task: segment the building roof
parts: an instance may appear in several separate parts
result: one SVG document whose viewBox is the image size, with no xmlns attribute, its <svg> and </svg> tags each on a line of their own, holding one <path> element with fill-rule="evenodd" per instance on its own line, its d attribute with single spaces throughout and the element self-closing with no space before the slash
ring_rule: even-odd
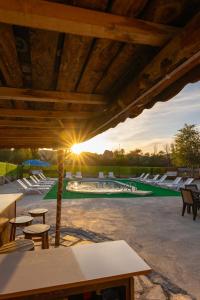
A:
<svg viewBox="0 0 200 300">
<path fill-rule="evenodd" d="M 133 118 L 140 114 L 145 108 L 151 108 L 156 102 L 168 100 L 178 93 L 186 84 L 200 80 L 200 1 L 196 0 L 112 0 L 63 0 L 59 1 L 29 0 L 0 0 L 0 134 L 1 140 L 0 147 L 4 148 L 13 147 L 67 147 L 72 144 L 88 139 L 114 126 L 128 118 Z"/>
</svg>

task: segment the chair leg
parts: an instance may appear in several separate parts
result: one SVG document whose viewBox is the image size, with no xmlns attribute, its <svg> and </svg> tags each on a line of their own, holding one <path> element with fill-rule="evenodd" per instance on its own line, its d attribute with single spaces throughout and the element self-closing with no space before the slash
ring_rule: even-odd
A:
<svg viewBox="0 0 200 300">
<path fill-rule="evenodd" d="M 183 205 L 182 212 L 182 216 L 184 216 L 186 207 L 187 206 L 184 202 Z"/>
<path fill-rule="evenodd" d="M 197 206 L 195 205 L 192 206 L 193 214 L 193 220 L 195 221 L 196 220 L 197 212 Z"/>
<path fill-rule="evenodd" d="M 191 212 L 191 206 L 189 205 L 187 205 L 187 213 L 190 214 Z"/>
<path fill-rule="evenodd" d="M 45 214 L 43 214 L 43 224 L 45 224 Z"/>
</svg>

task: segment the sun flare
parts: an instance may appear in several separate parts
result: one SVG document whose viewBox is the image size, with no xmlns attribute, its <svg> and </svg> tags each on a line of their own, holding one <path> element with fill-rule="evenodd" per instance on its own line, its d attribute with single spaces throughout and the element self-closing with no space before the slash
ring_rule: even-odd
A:
<svg viewBox="0 0 200 300">
<path fill-rule="evenodd" d="M 72 153 L 77 154 L 77 155 L 81 154 L 82 150 L 81 144 L 74 144 L 71 148 Z"/>
</svg>

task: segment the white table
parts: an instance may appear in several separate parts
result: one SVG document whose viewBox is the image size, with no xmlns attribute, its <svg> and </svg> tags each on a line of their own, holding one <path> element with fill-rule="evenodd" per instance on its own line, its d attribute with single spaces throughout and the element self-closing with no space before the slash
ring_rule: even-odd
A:
<svg viewBox="0 0 200 300">
<path fill-rule="evenodd" d="M 148 274 L 152 270 L 125 241 L 114 241 L 101 243 L 70 247 L 19 253 L 15 253 L 4 255 L 0 255 L 0 289 L 0 299 L 18 299 L 25 296 L 31 300 L 31 296 L 39 294 L 50 296 L 53 293 L 62 291 L 65 296 L 74 294 L 78 294 L 86 291 L 99 290 L 110 287 L 121 286 L 125 286 L 126 290 L 126 300 L 133 300 L 133 276 Z"/>
</svg>

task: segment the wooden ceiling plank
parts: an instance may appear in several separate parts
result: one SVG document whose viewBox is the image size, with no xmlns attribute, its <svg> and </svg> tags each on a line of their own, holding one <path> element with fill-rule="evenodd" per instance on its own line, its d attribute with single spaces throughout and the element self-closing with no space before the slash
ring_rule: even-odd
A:
<svg viewBox="0 0 200 300">
<path fill-rule="evenodd" d="M 31 29 L 30 32 L 31 57 L 32 69 L 32 87 L 35 89 L 42 89 L 47 90 L 52 88 L 54 77 L 54 69 L 56 58 L 58 41 L 59 33 L 40 30 Z"/>
<path fill-rule="evenodd" d="M 46 122 L 38 122 L 24 121 L 6 120 L 0 120 L 0 127 L 10 127 L 17 128 L 15 127 L 26 128 L 36 128 L 53 129 L 60 129 L 60 126 L 55 124 L 56 123 Z M 67 128 L 75 128 L 73 127 L 67 126 Z M 66 129 L 66 126 L 65 127 Z"/>
<path fill-rule="evenodd" d="M 110 109 L 110 115 L 108 113 L 106 118 L 100 121 L 101 125 L 96 128 L 93 132 L 93 135 L 98 133 L 103 129 L 110 127 L 112 123 L 122 121 L 128 117 L 137 116 L 145 107 L 151 100 L 174 82 L 183 76 L 200 63 L 200 26 L 199 28 L 200 20 L 200 11 L 189 23 L 179 35 L 177 36 L 164 47 L 144 69 L 136 79 L 135 77 L 130 84 L 126 86 L 119 96 L 117 101 L 119 108 L 115 103 Z M 121 102 L 123 105 L 123 110 L 121 107 Z"/>
<path fill-rule="evenodd" d="M 8 1 L 0 1 L 0 21 L 6 23 L 13 24 L 41 29 L 87 36 L 111 39 L 124 42 L 140 44 L 145 44 L 155 46 L 161 46 L 167 42 L 177 31 L 177 29 L 171 27 L 135 19 L 101 12 L 93 11 L 86 9 L 40 0 L 34 0 L 36 1 L 28 0 L 21 1 L 15 0 Z"/>
<path fill-rule="evenodd" d="M 82 92 L 93 92 L 97 86 L 100 80 L 104 78 L 106 75 L 107 70 L 112 62 L 120 51 L 122 46 L 122 43 L 114 41 L 111 41 L 107 39 L 97 39 L 94 46 L 89 58 L 87 65 L 83 73 L 77 89 L 77 91 Z M 113 2 L 113 4 L 110 10 L 111 13 L 127 16 L 135 17 L 144 7 L 147 1 L 143 0 L 121 1 L 118 0 Z"/>
<path fill-rule="evenodd" d="M 64 91 L 74 91 L 80 74 L 89 52 L 92 42 L 92 38 L 80 36 L 66 35 L 65 37 L 64 44 L 61 61 L 59 72 L 57 87 L 57 90 Z"/>
<path fill-rule="evenodd" d="M 59 119 L 86 119 L 95 117 L 97 114 L 98 113 L 84 112 L 72 112 L 60 111 L 36 110 L 31 110 L 25 109 L 27 110 L 21 109 L 0 109 L 0 116 L 5 117 L 15 117 L 36 118 L 40 118 Z"/>
<path fill-rule="evenodd" d="M 111 64 L 108 71 L 106 73 L 95 89 L 95 92 L 100 94 L 109 93 L 109 92 L 113 94 L 121 89 L 124 83 L 123 81 L 127 81 L 127 78 L 133 78 L 148 62 L 152 58 L 154 54 L 151 48 L 147 46 L 137 45 L 125 44 L 122 50 L 116 57 Z M 182 15 L 185 9 L 186 3 L 181 2 L 177 3 L 176 1 L 150 0 L 144 8 L 144 13 L 142 10 L 142 19 L 153 22 L 164 24 L 168 24 L 174 20 Z M 139 3 L 138 1 L 134 1 L 136 6 L 135 11 L 136 14 Z M 121 2 L 120 0 L 116 0 L 114 7 L 119 4 L 116 2 Z M 129 16 L 133 16 L 130 9 L 128 12 Z M 166 11 L 169 12 L 171 13 L 166 13 Z M 139 12 L 141 13 L 141 9 Z"/>
<path fill-rule="evenodd" d="M 22 75 L 19 64 L 17 55 L 16 46 L 14 38 L 13 31 L 11 26 L 6 24 L 0 24 L 0 70 L 4 78 L 5 82 L 7 86 L 20 87 L 23 85 Z"/>
<path fill-rule="evenodd" d="M 83 71 L 91 50 L 93 43 L 93 38 L 89 37 L 69 34 L 65 34 L 64 44 L 62 54 L 59 72 L 57 85 L 57 89 L 63 91 L 75 91 L 77 85 Z M 94 10 L 103 11 L 105 10 L 107 6 L 108 0 L 99 1 L 97 0 L 79 0 L 75 2 L 75 5 L 82 8 L 86 8 Z M 55 104 L 54 107 L 56 109 L 64 109 L 64 106 L 61 104 Z M 67 109 L 74 106 L 70 104 L 65 107 Z M 74 4 L 73 0 L 71 4 Z M 73 54 L 76 53 L 76 55 Z"/>
<path fill-rule="evenodd" d="M 104 105 L 107 103 L 107 99 L 105 96 L 93 94 L 88 94 L 71 92 L 49 91 L 42 90 L 28 89 L 10 88 L 4 87 L 0 87 L 0 99 L 5 100 L 10 100 L 23 101 L 40 102 L 49 103 L 47 102 L 62 103 L 87 104 L 96 105 Z"/>
</svg>

